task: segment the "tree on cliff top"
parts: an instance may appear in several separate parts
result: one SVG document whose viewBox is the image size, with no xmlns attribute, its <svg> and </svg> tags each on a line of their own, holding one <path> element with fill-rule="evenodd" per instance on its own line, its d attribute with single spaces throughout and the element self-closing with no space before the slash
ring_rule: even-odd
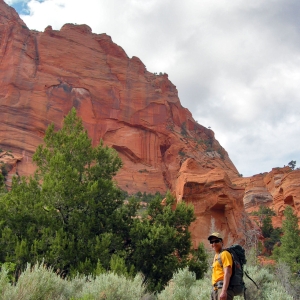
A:
<svg viewBox="0 0 300 300">
<path fill-rule="evenodd" d="M 193 208 L 182 203 L 172 210 L 174 200 L 170 195 L 164 206 L 159 197 L 149 205 L 148 215 L 141 220 L 135 216 L 139 205 L 133 198 L 129 199 L 129 203 L 124 205 L 120 191 L 113 181 L 113 177 L 121 166 L 121 161 L 115 150 L 103 146 L 102 142 L 94 149 L 81 120 L 76 116 L 76 112 L 73 108 L 65 118 L 62 130 L 54 131 L 54 125 L 49 125 L 44 139 L 45 144 L 38 147 L 33 158 L 37 165 L 37 172 L 30 178 L 14 178 L 11 191 L 0 197 L 0 262 L 13 262 L 16 266 L 16 278 L 27 263 L 35 263 L 42 260 L 63 275 L 80 273 L 87 274 L 94 274 L 108 270 L 126 273 L 143 272 L 151 290 L 159 290 L 166 284 L 176 269 L 188 265 L 201 277 L 206 269 L 205 253 L 200 248 L 192 253 L 190 235 L 188 228 L 194 217 Z"/>
<path fill-rule="evenodd" d="M 294 170 L 296 166 L 296 161 L 293 160 L 289 162 L 288 165 L 292 170 Z"/>
</svg>

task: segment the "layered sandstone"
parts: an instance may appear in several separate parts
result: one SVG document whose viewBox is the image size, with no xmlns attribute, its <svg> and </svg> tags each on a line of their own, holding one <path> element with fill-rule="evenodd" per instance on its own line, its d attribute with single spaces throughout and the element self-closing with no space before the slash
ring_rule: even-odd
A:
<svg viewBox="0 0 300 300">
<path fill-rule="evenodd" d="M 289 166 L 281 168 L 273 168 L 271 172 L 256 175 L 249 178 L 237 179 L 234 180 L 235 184 L 245 187 L 245 194 L 243 198 L 245 208 L 248 213 L 258 210 L 260 205 L 268 206 L 273 209 L 276 214 L 276 216 L 272 219 L 274 227 L 281 227 L 283 218 L 283 213 L 287 205 L 291 206 L 298 217 L 300 227 L 300 170 L 291 170 Z"/>
<path fill-rule="evenodd" d="M 244 194 L 244 188 L 234 185 L 225 170 L 217 166 L 213 168 L 205 164 L 202 164 L 193 159 L 189 158 L 183 164 L 179 172 L 176 187 L 176 197 L 178 202 L 183 201 L 194 206 L 196 218 L 196 221 L 192 224 L 191 229 L 193 241 L 195 246 L 201 241 L 207 241 L 207 237 L 211 231 L 221 231 L 225 239 L 225 243 L 229 244 L 243 239 L 242 223 L 244 208 L 241 200 Z"/>
<path fill-rule="evenodd" d="M 112 41 L 111 37 L 105 34 L 94 34 L 87 25 L 66 24 L 58 31 L 48 26 L 43 33 L 29 30 L 13 9 L 0 0 L 0 147 L 24 158 L 15 167 L 19 175 L 27 175 L 33 172 L 32 156 L 37 146 L 43 142 L 43 136 L 48 125 L 53 122 L 56 128 L 60 129 L 64 117 L 72 107 L 76 108 L 94 144 L 98 144 L 101 138 L 108 145 L 116 149 L 123 161 L 124 166 L 116 178 L 120 187 L 131 193 L 139 191 L 154 192 L 164 192 L 168 189 L 174 190 L 178 172 L 186 159 L 191 158 L 204 167 L 207 173 L 216 168 L 223 170 L 229 178 L 237 177 L 238 172 L 225 151 L 215 138 L 212 130 L 206 128 L 195 122 L 190 112 L 180 104 L 176 87 L 170 81 L 167 74 L 156 75 L 148 71 L 140 59 L 136 57 L 129 58 L 123 49 Z"/>
<path fill-rule="evenodd" d="M 102 139 L 108 145 L 116 149 L 123 161 L 123 167 L 116 177 L 119 186 L 130 193 L 139 191 L 151 193 L 164 192 L 168 189 L 173 190 L 178 202 L 183 201 L 194 204 L 197 219 L 191 227 L 194 245 L 206 238 L 210 230 L 216 229 L 221 231 L 232 240 L 238 241 L 242 237 L 241 224 L 243 220 L 244 205 L 248 212 L 255 210 L 261 205 L 267 205 L 275 210 L 277 216 L 273 218 L 274 226 L 280 226 L 282 221 L 282 213 L 286 205 L 291 205 L 300 218 L 300 203 L 299 170 L 293 171 L 288 168 L 274 169 L 269 173 L 260 174 L 247 178 L 238 177 L 238 172 L 226 152 L 214 137 L 214 132 L 195 122 L 190 112 L 180 104 L 176 87 L 168 78 L 167 74 L 156 75 L 148 71 L 140 59 L 136 57 L 129 58 L 124 50 L 113 42 L 110 36 L 103 34 L 94 34 L 87 25 L 66 24 L 59 30 L 53 30 L 50 25 L 42 32 L 29 30 L 13 9 L 0 0 L 0 161 L 9 173 L 6 180 L 9 187 L 12 174 L 28 175 L 33 173 L 32 156 L 37 146 L 42 143 L 45 131 L 48 125 L 53 122 L 57 130 L 61 127 L 64 117 L 72 107 L 75 107 L 95 145 Z"/>
</svg>

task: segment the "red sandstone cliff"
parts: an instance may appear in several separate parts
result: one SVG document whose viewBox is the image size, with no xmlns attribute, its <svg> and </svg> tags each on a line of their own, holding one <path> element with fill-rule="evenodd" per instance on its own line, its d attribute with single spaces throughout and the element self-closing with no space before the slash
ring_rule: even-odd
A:
<svg viewBox="0 0 300 300">
<path fill-rule="evenodd" d="M 215 138 L 212 130 L 206 128 L 195 122 L 190 112 L 181 106 L 176 88 L 169 80 L 167 74 L 155 75 L 149 72 L 138 57 L 129 58 L 123 49 L 114 43 L 107 34 L 94 34 L 87 25 L 66 24 L 58 31 L 48 26 L 43 33 L 29 30 L 13 9 L 0 0 L 0 148 L 7 151 L 11 150 L 16 159 L 10 160 L 6 157 L 5 163 L 10 166 L 10 176 L 15 173 L 22 175 L 32 174 L 34 168 L 31 158 L 37 146 L 43 142 L 44 133 L 48 125 L 53 121 L 57 129 L 61 126 L 64 117 L 72 107 L 75 107 L 95 145 L 102 139 L 108 145 L 116 149 L 125 164 L 116 177 L 119 186 L 129 192 L 165 192 L 168 188 L 176 192 L 177 200 L 194 203 L 196 210 L 197 220 L 193 226 L 195 242 L 207 237 L 212 215 L 218 220 L 217 225 L 228 234 L 229 230 L 237 238 L 237 220 L 243 210 L 242 199 L 243 189 L 233 187 L 231 179 L 237 177 L 238 172 L 225 151 Z"/>
<path fill-rule="evenodd" d="M 300 170 L 293 170 L 289 167 L 282 168 L 273 168 L 271 172 L 260 174 L 247 178 L 234 179 L 234 183 L 238 186 L 246 188 L 243 200 L 246 211 L 249 213 L 253 211 L 258 210 L 260 205 L 268 206 L 274 210 L 277 215 L 272 219 L 274 227 L 281 227 L 282 223 L 284 209 L 288 205 L 292 206 L 299 219 L 299 227 L 300 225 Z"/>
<path fill-rule="evenodd" d="M 138 57 L 129 58 L 123 49 L 114 43 L 107 34 L 94 34 L 87 25 L 66 24 L 58 31 L 48 26 L 44 32 L 30 31 L 14 10 L 0 0 L 0 148 L 6 151 L 1 154 L 2 164 L 7 164 L 9 173 L 8 184 L 13 174 L 27 175 L 32 173 L 34 169 L 31 159 L 37 145 L 42 143 L 45 130 L 53 121 L 57 129 L 61 126 L 63 118 L 74 105 L 95 145 L 102 139 L 108 145 L 116 149 L 125 164 L 116 177 L 119 186 L 131 193 L 139 191 L 154 192 L 164 192 L 168 189 L 174 190 L 178 201 L 185 201 L 194 205 L 197 218 L 191 229 L 195 243 L 206 238 L 211 226 L 211 220 L 215 220 L 215 227 L 237 240 L 241 234 L 239 230 L 244 201 L 247 211 L 253 210 L 253 203 L 262 203 L 273 206 L 279 217 L 273 222 L 281 223 L 282 211 L 286 204 L 291 204 L 299 214 L 299 172 L 273 171 L 269 174 L 255 176 L 251 178 L 238 178 L 238 172 L 225 151 L 215 138 L 212 130 L 206 128 L 195 122 L 190 112 L 181 106 L 176 88 L 169 80 L 167 74 L 155 75 L 149 72 Z"/>
<path fill-rule="evenodd" d="M 116 178 L 120 186 L 130 192 L 142 191 L 153 192 L 158 191 L 162 192 L 173 188 L 182 162 L 189 157 L 212 168 L 218 166 L 228 171 L 231 177 L 238 173 L 226 152 L 215 139 L 212 131 L 196 123 L 189 111 L 181 106 L 176 88 L 169 80 L 167 75 L 155 75 L 149 72 L 138 57 L 129 58 L 121 47 L 113 43 L 110 37 L 105 34 L 93 34 L 87 25 L 65 24 L 59 32 L 48 26 L 44 32 L 30 31 L 19 18 L 15 11 L 0 0 L 0 118 L 1 122 L 0 137 L 0 147 L 6 150 L 11 150 L 17 155 L 22 155 L 23 159 L 17 166 L 18 174 L 30 174 L 33 169 L 31 158 L 36 148 L 42 141 L 45 130 L 52 121 L 58 129 L 61 125 L 63 118 L 71 108 L 75 106 L 95 144 L 102 138 L 105 143 L 116 148 L 125 165 Z M 210 157 L 215 158 L 212 163 Z"/>
<path fill-rule="evenodd" d="M 225 237 L 225 243 L 231 243 L 238 240 L 243 237 L 242 226 L 244 208 L 242 200 L 244 193 L 244 187 L 235 186 L 225 170 L 217 166 L 213 167 L 209 167 L 205 164 L 201 164 L 195 160 L 190 158 L 184 162 L 179 172 L 176 187 L 176 196 L 178 201 L 184 201 L 193 205 L 195 210 L 196 220 L 191 227 L 192 238 L 195 246 L 201 241 L 206 240 L 208 235 L 207 233 L 211 231 L 220 231 Z"/>
</svg>

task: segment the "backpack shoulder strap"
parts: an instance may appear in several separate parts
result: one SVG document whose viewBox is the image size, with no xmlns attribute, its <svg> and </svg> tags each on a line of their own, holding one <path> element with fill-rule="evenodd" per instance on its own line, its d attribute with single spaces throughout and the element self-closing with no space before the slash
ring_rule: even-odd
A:
<svg viewBox="0 0 300 300">
<path fill-rule="evenodd" d="M 229 251 L 227 250 L 229 249 L 222 249 L 222 250 L 218 255 L 216 259 L 219 263 L 222 268 L 223 268 L 223 265 L 221 257 L 222 252 L 226 251 L 232 256 L 231 252 Z"/>
<path fill-rule="evenodd" d="M 227 251 L 228 250 L 224 249 L 218 254 L 217 259 L 217 260 L 222 268 L 223 268 L 223 262 L 222 264 L 221 254 L 223 251 Z"/>
<path fill-rule="evenodd" d="M 219 253 L 217 259 L 217 260 L 222 268 L 223 268 L 223 264 L 221 258 L 221 253 Z"/>
</svg>

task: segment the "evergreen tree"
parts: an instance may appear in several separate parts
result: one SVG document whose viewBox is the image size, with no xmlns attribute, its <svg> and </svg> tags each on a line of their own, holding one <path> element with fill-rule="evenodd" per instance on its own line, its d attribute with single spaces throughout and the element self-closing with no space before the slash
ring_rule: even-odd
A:
<svg viewBox="0 0 300 300">
<path fill-rule="evenodd" d="M 261 230 L 265 225 L 265 231 L 269 231 L 267 230 L 271 228 L 270 227 L 271 217 L 276 215 L 274 211 L 270 208 L 266 206 L 260 204 L 259 209 L 260 210 L 252 212 L 251 215 L 257 216 L 258 218 L 258 226 L 259 226 Z M 264 221 L 267 217 L 268 220 Z M 269 234 L 270 234 L 270 232 L 266 233 Z"/>
<path fill-rule="evenodd" d="M 262 232 L 263 237 L 265 238 L 264 243 L 264 245 L 268 251 L 272 251 L 275 244 L 280 241 L 280 236 L 281 230 L 278 228 L 274 228 L 272 224 L 272 216 L 276 215 L 274 211 L 270 208 L 262 205 L 260 205 L 259 210 L 251 213 L 259 218 L 257 223 L 260 228 Z"/>
<path fill-rule="evenodd" d="M 280 242 L 281 236 L 280 236 L 282 232 L 281 228 L 273 228 L 273 230 L 271 232 L 270 237 L 265 239 L 264 241 L 264 245 L 266 249 L 270 252 L 273 251 L 275 245 Z"/>
<path fill-rule="evenodd" d="M 172 277 L 172 274 L 178 269 L 190 265 L 191 270 L 196 272 L 198 278 L 202 278 L 207 268 L 207 257 L 204 248 L 199 247 L 197 251 L 192 251 L 191 236 L 188 228 L 195 219 L 193 207 L 182 202 L 178 204 L 174 210 L 175 199 L 169 192 L 163 204 L 159 196 L 150 202 L 148 209 L 142 221 L 137 219 L 131 231 L 132 245 L 133 251 L 130 259 L 136 268 L 137 271 L 141 271 L 145 276 L 145 280 L 150 290 L 161 290 Z"/>
<path fill-rule="evenodd" d="M 5 191 L 5 178 L 1 172 L 0 173 L 0 195 L 4 193 Z"/>
<path fill-rule="evenodd" d="M 284 212 L 285 219 L 283 222 L 283 226 L 282 228 L 283 232 L 283 236 L 281 238 L 281 246 L 276 249 L 275 253 L 275 257 L 280 260 L 286 263 L 290 266 L 292 271 L 300 271 L 300 231 L 298 225 L 298 220 L 297 216 L 293 212 L 292 206 L 287 206 Z"/>
<path fill-rule="evenodd" d="M 11 261 L 17 263 L 17 269 L 24 267 L 27 262 L 33 263 L 44 258 L 45 262 L 60 270 L 61 274 L 67 274 L 74 270 L 82 270 L 86 273 L 92 273 L 97 264 L 99 258 L 104 268 L 109 268 L 111 255 L 122 250 L 129 230 L 124 231 L 123 225 L 132 222 L 132 211 L 136 206 L 130 205 L 124 209 L 120 191 L 115 185 L 112 179 L 121 166 L 121 161 L 115 150 L 104 147 L 102 143 L 93 149 L 91 141 L 83 127 L 82 122 L 76 115 L 76 110 L 72 109 L 65 119 L 62 129 L 55 132 L 53 124 L 48 127 L 44 138 L 45 144 L 38 147 L 33 158 L 38 167 L 35 176 L 31 178 L 14 179 L 11 192 L 2 197 L 0 202 L 2 218 L 0 243 L 1 261 Z"/>
<path fill-rule="evenodd" d="M 272 221 L 271 216 L 265 216 L 262 221 L 262 228 L 261 226 L 262 233 L 265 238 L 269 238 L 271 235 L 274 229 L 272 223 Z"/>
<path fill-rule="evenodd" d="M 296 165 L 296 161 L 292 160 L 288 163 L 288 165 L 293 171 L 295 169 Z"/>
<path fill-rule="evenodd" d="M 13 178 L 11 191 L 0 196 L 0 263 L 10 262 L 15 265 L 15 278 L 19 276 L 21 270 L 25 268 L 27 263 L 35 263 L 43 260 L 62 276 L 73 275 L 80 273 L 96 275 L 108 270 L 129 276 L 142 271 L 151 290 L 160 290 L 172 277 L 174 271 L 188 265 L 201 278 L 207 268 L 206 256 L 201 247 L 197 250 L 192 251 L 191 236 L 188 228 L 194 219 L 193 207 L 180 202 L 174 210 L 174 199 L 169 193 L 164 204 L 159 196 L 150 202 L 147 212 L 141 219 L 137 218 L 138 202 L 134 197 L 128 199 L 128 203 L 123 203 L 123 192 L 114 184 L 113 177 L 121 166 L 121 161 L 115 150 L 104 146 L 102 142 L 93 149 L 91 140 L 83 126 L 81 119 L 76 116 L 76 112 L 73 108 L 65 119 L 61 130 L 55 131 L 54 125 L 50 125 L 45 133 L 44 145 L 40 145 L 32 158 L 38 167 L 33 177 Z"/>
<path fill-rule="evenodd" d="M 12 189 L 9 193 L 4 194 L 0 199 L 0 216 L 1 220 L 0 227 L 1 231 L 0 240 L 0 258 L 1 262 L 11 262 L 16 264 L 16 275 L 27 262 L 36 262 L 38 251 L 36 247 L 49 220 L 41 202 L 40 201 L 40 189 L 37 180 L 33 178 L 29 178 L 28 181 L 24 178 L 13 178 Z"/>
</svg>

